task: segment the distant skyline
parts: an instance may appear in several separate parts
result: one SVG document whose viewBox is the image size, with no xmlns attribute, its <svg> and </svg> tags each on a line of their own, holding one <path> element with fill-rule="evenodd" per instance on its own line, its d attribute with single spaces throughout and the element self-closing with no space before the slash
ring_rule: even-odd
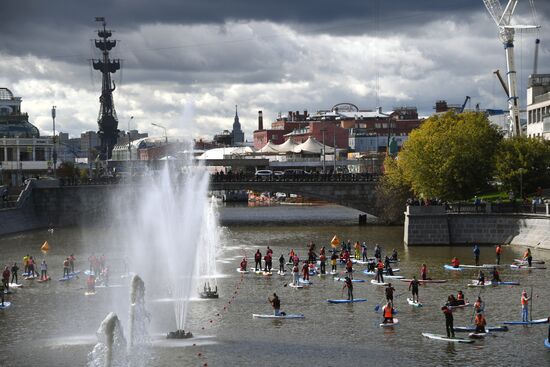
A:
<svg viewBox="0 0 550 367">
<path fill-rule="evenodd" d="M 364 110 L 381 106 L 385 112 L 397 106 L 417 106 L 421 115 L 429 115 L 436 100 L 444 99 L 453 104 L 462 104 L 466 95 L 472 96 L 471 107 L 480 102 L 481 108 L 507 108 L 506 98 L 492 71 L 506 68 L 504 53 L 497 29 L 481 0 L 410 1 L 352 0 L 341 3 L 323 0 L 290 1 L 228 0 L 203 1 L 195 0 L 131 0 L 85 2 L 29 0 L 4 4 L 0 31 L 3 39 L 0 45 L 0 87 L 6 87 L 23 99 L 22 108 L 44 135 L 51 134 L 50 106 L 57 105 L 56 129 L 76 137 L 83 131 L 96 130 L 101 81 L 99 72 L 91 70 L 89 59 L 99 57 L 91 42 L 99 25 L 93 19 L 103 15 L 119 43 L 112 57 L 123 59 L 123 71 L 114 75 L 117 86 L 114 96 L 120 130 L 126 130 L 130 116 L 134 116 L 131 127 L 155 135 L 163 135 L 151 122 L 167 126 L 170 135 L 210 138 L 216 133 L 232 128 L 235 104 L 239 105 L 239 117 L 246 139 L 250 141 L 257 126 L 257 110 L 264 110 L 264 126 L 268 128 L 279 112 L 327 109 L 340 102 L 352 102 Z M 536 21 L 543 27 L 540 31 L 516 35 L 516 58 L 521 104 L 524 109 L 527 78 L 532 71 L 535 38 L 540 38 L 539 73 L 550 73 L 550 27 L 550 1 L 535 0 L 536 14 L 532 13 L 529 0 L 519 0 L 517 23 L 530 24 Z"/>
</svg>

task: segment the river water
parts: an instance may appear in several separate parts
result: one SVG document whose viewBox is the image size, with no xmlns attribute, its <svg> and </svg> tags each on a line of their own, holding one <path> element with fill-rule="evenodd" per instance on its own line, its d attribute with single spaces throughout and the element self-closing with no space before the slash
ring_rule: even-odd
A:
<svg viewBox="0 0 550 367">
<path fill-rule="evenodd" d="M 475 271 L 447 272 L 441 266 L 455 255 L 465 264 L 472 263 L 470 247 L 405 247 L 402 243 L 402 227 L 356 226 L 358 212 L 336 206 L 280 207 L 262 208 L 221 208 L 221 218 L 224 222 L 224 249 L 218 264 L 224 276 L 217 279 L 221 299 L 192 302 L 188 329 L 195 333 L 196 339 L 168 342 L 161 335 L 174 327 L 172 305 L 165 293 L 163 279 L 156 284 L 146 284 L 148 294 L 147 307 L 152 315 L 152 335 L 151 360 L 145 365 L 156 366 L 264 366 L 312 365 L 317 366 L 361 366 L 377 364 L 407 364 L 432 366 L 473 365 L 481 366 L 533 364 L 550 366 L 550 351 L 542 345 L 548 331 L 548 325 L 526 327 L 513 325 L 507 333 L 496 333 L 471 345 L 458 345 L 424 339 L 421 332 L 445 333 L 445 321 L 440 309 L 448 295 L 462 289 L 471 301 L 480 294 L 486 304 L 486 317 L 490 326 L 502 321 L 520 319 L 520 297 L 522 289 L 533 290 L 534 302 L 533 307 L 534 319 L 550 316 L 548 270 L 522 271 L 502 270 L 501 279 L 520 281 L 521 286 L 503 286 L 485 289 L 467 288 L 466 284 L 475 277 Z M 119 301 L 129 293 L 123 275 L 123 246 L 107 237 L 107 228 L 58 228 L 52 236 L 44 230 L 2 237 L 0 264 L 19 262 L 27 252 L 42 260 L 39 249 L 44 240 L 49 240 L 52 249 L 46 258 L 53 280 L 42 284 L 20 279 L 25 286 L 6 298 L 14 304 L 0 313 L 0 366 L 85 366 L 88 353 L 96 342 L 95 332 L 108 311 L 116 311 L 126 326 L 127 304 Z M 235 271 L 244 253 L 250 260 L 258 247 L 264 254 L 267 245 L 274 250 L 275 260 L 282 253 L 286 256 L 291 247 L 303 253 L 310 240 L 319 246 L 327 244 L 335 233 L 342 240 L 366 241 L 371 255 L 374 244 L 378 243 L 389 253 L 393 247 L 399 251 L 401 275 L 418 275 L 421 264 L 428 263 L 429 277 L 450 280 L 444 284 L 431 284 L 420 288 L 420 297 L 425 307 L 413 308 L 407 304 L 407 283 L 395 281 L 399 325 L 388 329 L 380 328 L 381 315 L 373 309 L 383 298 L 383 289 L 370 284 L 371 278 L 357 271 L 356 278 L 367 279 L 367 283 L 354 283 L 355 298 L 364 297 L 369 301 L 350 305 L 331 305 L 325 301 L 330 298 L 342 298 L 342 283 L 329 278 L 312 277 L 313 285 L 299 290 L 287 287 L 291 276 L 266 277 L 252 274 L 241 275 Z M 112 270 L 111 283 L 117 287 L 99 289 L 95 296 L 84 296 L 85 277 L 68 282 L 56 281 L 62 274 L 62 258 L 72 253 L 77 257 L 77 269 L 86 269 L 89 255 L 105 255 Z M 305 314 L 305 320 L 260 320 L 251 318 L 253 313 L 272 313 L 266 298 L 274 292 L 280 296 L 284 312 Z M 472 309 L 455 310 L 455 326 L 471 325 Z M 505 246 L 502 263 L 510 263 L 523 252 L 522 248 Z M 482 247 L 481 263 L 494 263 L 494 248 Z M 534 250 L 534 257 L 550 261 L 550 252 Z"/>
</svg>

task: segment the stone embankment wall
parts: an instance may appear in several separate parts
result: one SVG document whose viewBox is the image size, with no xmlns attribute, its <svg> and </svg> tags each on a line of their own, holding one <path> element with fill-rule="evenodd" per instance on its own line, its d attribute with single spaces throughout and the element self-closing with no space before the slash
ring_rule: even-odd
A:
<svg viewBox="0 0 550 367">
<path fill-rule="evenodd" d="M 404 242 L 408 245 L 445 245 L 478 243 L 483 244 L 502 244 L 506 243 L 550 249 L 550 215 L 513 214 L 457 213 L 446 213 L 444 206 L 430 206 L 426 207 L 414 206 L 409 206 L 405 213 Z"/>
</svg>

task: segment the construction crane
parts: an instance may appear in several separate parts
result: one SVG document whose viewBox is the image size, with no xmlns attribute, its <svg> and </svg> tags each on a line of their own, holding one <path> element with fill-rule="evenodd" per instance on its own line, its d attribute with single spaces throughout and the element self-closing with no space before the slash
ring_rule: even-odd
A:
<svg viewBox="0 0 550 367">
<path fill-rule="evenodd" d="M 516 136 L 521 136 L 521 128 L 519 116 L 519 109 L 517 91 L 517 77 L 515 68 L 514 47 L 514 37 L 516 30 L 521 31 L 534 30 L 541 27 L 537 25 L 512 25 L 512 17 L 519 0 L 509 0 L 504 10 L 499 0 L 483 0 L 484 3 L 489 13 L 495 22 L 499 30 L 499 36 L 504 45 L 506 55 L 507 69 L 507 80 L 509 95 L 508 99 L 510 126 L 511 124 L 511 133 Z"/>
<path fill-rule="evenodd" d="M 464 110 L 466 106 L 466 105 L 471 98 L 469 97 L 471 96 L 466 96 L 465 100 L 461 107 L 460 112 L 460 113 L 464 112 Z"/>
</svg>

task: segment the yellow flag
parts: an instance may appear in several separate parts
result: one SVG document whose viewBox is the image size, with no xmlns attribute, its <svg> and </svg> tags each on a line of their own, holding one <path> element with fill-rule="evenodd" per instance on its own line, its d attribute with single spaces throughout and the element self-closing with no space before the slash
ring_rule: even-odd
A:
<svg viewBox="0 0 550 367">
<path fill-rule="evenodd" d="M 45 241 L 43 245 L 41 246 L 41 250 L 45 255 L 50 249 L 50 247 L 48 241 Z"/>
<path fill-rule="evenodd" d="M 337 237 L 336 234 L 331 241 L 331 246 L 334 248 L 338 247 L 340 245 L 340 241 Z"/>
</svg>

